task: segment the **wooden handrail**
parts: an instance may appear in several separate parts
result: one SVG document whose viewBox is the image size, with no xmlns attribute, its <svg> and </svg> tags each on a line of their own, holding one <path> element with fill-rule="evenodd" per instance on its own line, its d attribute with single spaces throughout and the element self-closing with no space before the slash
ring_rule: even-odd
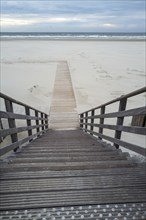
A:
<svg viewBox="0 0 146 220">
<path fill-rule="evenodd" d="M 102 113 L 98 115 L 92 116 L 86 116 L 86 113 L 88 112 L 86 112 L 84 117 L 81 118 L 86 119 L 91 119 L 95 118 L 93 119 L 100 118 L 108 118 L 123 117 L 131 116 L 140 115 L 145 115 L 146 113 L 146 107 L 139 107 L 141 108 L 136 108 L 128 110 L 116 112 L 109 113 L 103 114 Z"/>
<path fill-rule="evenodd" d="M 106 103 L 96 107 L 88 110 L 84 112 L 80 113 L 83 114 L 90 111 L 100 109 L 101 107 L 109 105 L 119 101 L 123 99 L 132 97 L 136 95 L 138 95 L 144 92 L 146 92 L 146 87 L 144 87 L 140 89 L 133 92 L 129 93 L 125 95 L 123 95 Z"/>
<path fill-rule="evenodd" d="M 146 135 L 146 107 L 144 106 L 137 108 L 126 110 L 126 106 L 129 98 L 140 94 L 146 92 L 146 87 L 143 87 L 143 88 L 122 96 L 106 103 L 79 114 L 80 118 L 80 129 L 86 132 L 99 138 L 100 139 L 104 139 L 109 141 L 113 143 L 116 148 L 119 148 L 119 146 L 122 146 L 142 155 L 146 156 L 146 151 L 144 147 L 136 146 L 135 144 L 126 142 L 122 140 L 121 139 L 122 132 L 126 132 L 136 134 L 142 135 Z M 135 126 L 123 126 L 123 122 L 125 117 L 129 117 L 130 116 L 143 116 L 145 127 Z M 115 103 L 119 101 L 119 108 L 117 112 L 106 113 L 106 107 L 111 104 Z M 104 129 L 108 129 L 116 131 L 114 137 L 107 136 L 103 134 Z M 117 118 L 117 120 L 115 125 L 105 124 L 104 122 L 106 118 Z M 95 113 L 97 109 L 100 109 L 100 114 Z M 99 123 L 95 123 L 95 119 L 99 119 Z M 98 128 L 98 132 L 93 130 L 95 130 L 95 128 Z"/>
<path fill-rule="evenodd" d="M 13 98 L 8 96 L 3 93 L 0 92 L 0 98 L 3 98 L 4 100 L 8 100 L 16 104 L 27 107 L 30 109 L 36 111 L 34 110 L 39 111 L 37 109 L 36 109 L 33 107 L 23 103 L 23 102 L 18 101 L 14 99 Z M 43 113 L 46 114 L 44 112 L 38 111 L 41 112 L 39 113 Z"/>
<path fill-rule="evenodd" d="M 2 93 L 0 93 L 0 98 L 4 100 L 5 106 L 6 111 L 0 111 L 0 120 L 2 125 L 3 125 L 2 119 L 7 119 L 8 121 L 8 128 L 4 128 L 4 127 L 5 126 L 1 126 L 0 135 L 0 141 L 3 142 L 3 141 L 7 136 L 11 136 L 11 142 L 9 145 L 5 146 L 0 149 L 0 155 L 2 156 L 12 150 L 17 151 L 17 150 L 20 146 L 28 141 L 30 141 L 29 142 L 43 134 L 48 130 L 48 116 L 47 114 L 32 107 L 14 99 Z M 16 104 L 21 106 L 24 107 L 24 114 L 19 114 L 14 112 L 13 104 Z M 26 126 L 24 126 L 20 127 L 16 126 L 16 120 L 25 120 L 26 122 Z M 28 136 L 20 140 L 18 134 L 27 130 Z M 35 116 L 31 116 L 31 111 L 33 111 Z M 35 122 L 36 125 L 32 125 L 32 121 L 36 121 Z"/>
</svg>

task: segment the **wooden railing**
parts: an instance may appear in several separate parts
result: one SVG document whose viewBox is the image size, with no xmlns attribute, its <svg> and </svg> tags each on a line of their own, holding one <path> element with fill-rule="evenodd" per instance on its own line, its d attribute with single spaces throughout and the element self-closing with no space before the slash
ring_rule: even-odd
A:
<svg viewBox="0 0 146 220">
<path fill-rule="evenodd" d="M 12 99 L 14 98 L 9 97 L 2 93 L 0 93 L 0 98 L 1 104 L 2 106 L 2 101 L 6 109 L 4 111 L 0 111 L 0 122 L 1 126 L 0 133 L 0 141 L 3 142 L 6 137 L 9 136 L 11 137 L 11 143 L 7 145 L 0 148 L 0 155 L 2 156 L 12 150 L 16 151 L 20 146 L 29 141 L 29 142 L 36 138 L 40 136 L 48 130 L 48 116 L 47 114 L 16 100 Z M 23 114 L 17 113 L 15 113 L 15 110 L 14 105 L 17 105 L 22 110 Z M 21 132 L 27 132 L 26 137 L 19 140 L 19 136 Z M 20 125 L 20 119 L 23 125 L 25 121 L 25 126 L 21 127 L 16 126 L 16 125 L 19 119 L 19 123 Z M 3 121 L 5 119 L 6 119 L 8 126 L 9 127 L 4 128 Z"/>
<path fill-rule="evenodd" d="M 118 147 L 121 146 L 128 149 L 140 154 L 146 156 L 146 149 L 145 151 L 146 146 L 141 147 L 134 144 L 135 143 L 131 143 L 121 140 L 121 138 L 122 132 L 126 132 L 131 133 L 142 135 L 146 135 L 146 107 L 145 106 L 128 110 L 126 110 L 127 100 L 132 97 L 146 92 L 146 87 L 145 87 L 138 90 L 108 102 L 95 108 L 89 110 L 80 114 L 80 129 L 86 132 L 99 138 L 100 139 L 104 139 L 108 141 L 113 143 L 116 148 L 120 148 Z M 142 116 L 145 121 L 143 124 L 145 127 L 137 126 L 125 126 L 123 125 L 124 119 L 124 118 L 129 116 L 133 116 L 132 117 L 138 116 Z M 106 111 L 107 106 L 109 106 L 114 103 L 118 103 L 119 101 L 119 108 L 118 112 L 106 113 Z M 104 123 L 105 119 L 109 119 L 110 118 L 116 118 L 116 123 L 115 125 L 107 124 Z M 114 137 L 109 136 L 104 134 L 104 129 L 107 129 L 114 130 Z M 99 119 L 99 123 L 95 123 L 95 119 Z M 96 110 L 101 111 L 98 113 L 96 113 Z M 94 131 L 97 130 L 99 131 Z"/>
</svg>

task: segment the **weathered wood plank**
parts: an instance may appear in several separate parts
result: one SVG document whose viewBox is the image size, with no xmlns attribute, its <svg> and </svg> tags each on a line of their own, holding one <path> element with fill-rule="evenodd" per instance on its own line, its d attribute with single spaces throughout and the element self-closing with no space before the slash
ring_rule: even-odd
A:
<svg viewBox="0 0 146 220">
<path fill-rule="evenodd" d="M 41 120 L 42 130 L 44 130 L 45 129 L 44 120 Z M 41 114 L 41 118 L 44 118 L 44 114 L 42 112 Z M 48 120 L 47 123 L 48 125 Z M 46 126 L 47 126 L 47 125 L 46 124 Z"/>
<path fill-rule="evenodd" d="M 56 77 L 54 86 L 53 95 L 50 111 L 50 128 L 55 129 L 75 129 L 79 127 L 79 122 L 78 115 L 75 109 L 76 105 L 75 98 L 72 86 L 71 78 L 68 65 L 67 62 L 60 62 L 57 67 Z"/>
<path fill-rule="evenodd" d="M 141 163 L 136 166 L 127 168 L 127 167 L 120 168 L 96 169 L 91 169 L 77 170 L 71 169 L 73 170 L 54 171 L 47 170 L 43 171 L 39 171 L 35 172 L 31 171 L 23 171 L 17 172 L 16 170 L 13 172 L 6 172 L 2 173 L 1 171 L 0 179 L 5 180 L 10 180 L 29 179 L 36 179 L 61 178 L 75 177 L 94 176 L 100 176 L 117 175 L 121 175 L 121 179 L 123 175 L 136 176 L 140 175 L 140 178 L 144 176 L 145 170 L 145 163 Z"/>
<path fill-rule="evenodd" d="M 17 193 L 34 192 L 42 192 L 46 191 L 47 192 L 56 190 L 57 193 L 57 191 L 66 190 L 81 190 L 98 189 L 105 190 L 103 189 L 115 188 L 115 189 L 119 187 L 122 188 L 129 187 L 133 187 L 137 186 L 142 187 L 145 185 L 145 180 L 139 176 L 134 176 L 124 175 L 121 179 L 121 175 L 111 175 L 105 176 L 101 175 L 101 176 L 78 177 L 58 178 L 46 179 L 30 180 L 19 180 L 11 181 L 13 180 L 2 181 L 0 184 L 0 193 L 3 194 Z M 119 178 L 119 181 L 117 181 L 117 178 Z"/>
<path fill-rule="evenodd" d="M 25 111 L 26 115 L 30 116 L 30 108 L 26 107 L 25 106 Z M 30 127 L 31 125 L 31 120 L 29 118 L 27 121 L 27 127 Z M 30 129 L 32 128 L 28 129 L 28 136 L 31 136 L 32 134 L 32 129 Z M 30 141 L 31 141 L 31 140 L 30 139 Z"/>
<path fill-rule="evenodd" d="M 89 116 L 87 117 L 88 119 L 97 118 L 107 118 L 122 117 L 130 116 L 141 115 L 145 115 L 146 113 L 146 107 L 141 107 L 139 108 L 135 108 L 131 110 L 127 110 L 118 112 L 109 113 L 97 115 L 93 116 L 95 117 Z M 86 119 L 86 117 L 84 117 L 82 118 Z"/>
<path fill-rule="evenodd" d="M 127 154 L 122 154 L 120 155 L 114 155 L 92 156 L 80 156 L 80 155 L 75 157 L 71 155 L 69 155 L 65 157 L 64 156 L 60 157 L 61 156 L 56 157 L 52 155 L 50 158 L 43 156 L 45 157 L 26 158 L 17 158 L 10 160 L 9 161 L 9 165 L 12 161 L 12 164 L 25 163 L 29 164 L 30 163 L 41 163 L 54 162 L 58 163 L 59 162 L 76 162 L 93 161 L 108 161 L 110 160 L 115 161 L 119 160 L 119 161 L 123 160 L 127 160 Z"/>
<path fill-rule="evenodd" d="M 94 110 L 99 109 L 103 106 L 107 106 L 116 102 L 120 101 L 121 99 L 125 99 L 126 97 L 126 99 L 140 94 L 146 92 L 146 87 L 144 87 L 128 94 L 124 95 L 121 96 L 117 98 L 106 103 L 94 108 L 90 109 L 89 110 L 82 113 L 83 114 L 90 111 Z"/>
<path fill-rule="evenodd" d="M 11 101 L 7 100 L 5 100 L 5 104 L 6 110 L 8 113 L 13 113 L 13 103 Z M 16 126 L 15 119 L 13 118 L 8 118 L 8 122 L 10 130 L 12 128 L 16 128 Z M 18 138 L 17 133 L 13 133 L 12 135 L 11 133 L 11 139 L 12 143 L 14 143 L 18 141 Z M 16 151 L 17 149 L 17 147 L 12 150 Z"/>
<path fill-rule="evenodd" d="M 87 125 L 94 127 L 99 127 L 113 130 L 117 130 L 130 133 L 138 134 L 142 135 L 146 135 L 146 128 L 135 126 L 129 126 L 117 125 L 101 124 L 96 124 L 98 123 L 93 124 L 91 123 L 87 123 Z M 85 124 L 84 122 L 83 124 Z"/>
<path fill-rule="evenodd" d="M 81 152 L 77 152 L 71 151 L 73 152 L 59 152 L 47 153 L 47 158 L 58 157 L 58 158 L 65 157 L 75 157 L 77 158 L 82 157 L 80 158 L 85 157 L 89 157 L 90 160 L 90 157 L 94 156 L 95 157 L 100 157 L 102 160 L 102 157 L 107 156 L 115 156 L 115 157 L 122 154 L 123 156 L 123 153 L 119 154 L 121 153 L 114 151 L 96 151 L 98 152 L 92 151 L 94 152 L 90 151 L 86 152 L 82 151 Z M 34 158 L 44 158 L 46 157 L 46 153 L 38 152 L 33 153 L 35 152 L 30 153 L 32 152 L 23 152 L 23 154 L 19 153 L 17 153 L 16 158 L 24 158 L 28 159 L 29 157 L 29 159 Z M 12 158 L 13 160 L 13 157 Z"/>
<path fill-rule="evenodd" d="M 99 189 L 93 190 L 82 190 L 64 191 L 60 191 L 56 192 L 56 191 L 40 193 L 27 193 L 11 194 L 7 196 L 5 195 L 1 197 L 1 198 L 3 202 L 0 207 L 0 210 L 11 210 L 16 209 L 39 208 L 43 207 L 64 206 L 74 205 L 99 204 L 111 204 L 116 203 L 127 202 L 135 202 L 135 197 L 138 203 L 139 202 L 145 202 L 145 196 L 146 190 L 144 186 L 142 187 L 137 186 L 132 191 L 130 186 L 124 189 L 117 188 L 111 189 L 106 189 L 103 191 Z M 112 203 L 111 202 L 111 197 L 112 199 Z M 144 192 L 143 194 L 140 192 Z"/>
<path fill-rule="evenodd" d="M 138 146 L 124 141 L 120 140 L 104 135 L 97 132 L 92 132 L 93 134 L 97 136 L 101 137 L 106 140 L 111 141 L 109 142 L 115 143 L 121 146 L 123 146 L 123 147 L 135 152 L 140 154 L 144 156 L 146 156 L 146 149 L 143 147 Z M 91 132 L 91 131 L 90 130 L 86 130 L 86 131 Z"/>
<path fill-rule="evenodd" d="M 100 110 L 100 114 L 102 115 L 105 114 L 105 106 L 102 106 Z M 100 123 L 101 125 L 104 124 L 104 118 L 100 118 Z M 99 133 L 103 134 L 101 133 L 103 133 L 103 128 L 101 127 L 99 127 Z M 100 139 L 102 139 L 101 136 Z M 92 132 L 91 131 L 91 133 L 92 133 Z"/>
<path fill-rule="evenodd" d="M 39 121 L 40 120 L 36 119 L 36 124 L 38 127 L 36 127 L 36 133 L 38 134 L 37 137 L 39 137 L 39 133 L 40 131 L 38 124 L 39 126 Z M 38 111 L 35 111 L 35 117 L 38 118 Z M 41 121 L 42 121 L 42 120 L 41 119 Z"/>
<path fill-rule="evenodd" d="M 94 118 L 91 119 L 91 123 L 90 128 L 92 132 L 94 129 L 94 125 L 93 127 L 94 122 Z M 91 117 L 94 117 L 95 111 L 93 109 L 91 112 Z M 89 134 L 94 135 L 92 133 Z M 82 123 L 82 121 L 79 122 Z"/>
<path fill-rule="evenodd" d="M 124 111 L 125 111 L 127 102 L 127 98 L 123 99 L 121 99 L 119 105 L 119 112 Z M 124 120 L 124 116 L 120 117 L 118 117 L 117 120 L 117 127 L 119 125 L 123 125 Z M 115 138 L 120 140 L 121 138 L 122 131 L 116 130 L 115 133 Z M 118 150 L 119 146 L 117 143 L 114 143 L 114 145 Z"/>
<path fill-rule="evenodd" d="M 31 163 L 27 164 L 23 163 L 19 164 L 11 164 L 11 168 L 10 165 L 5 165 L 1 166 L 1 172 L 12 172 L 16 170 L 21 171 L 35 171 L 52 170 L 57 171 L 66 170 L 70 170 L 74 169 L 74 170 L 93 169 L 99 169 L 116 168 L 131 167 L 135 167 L 136 165 L 136 163 L 129 161 L 123 160 L 119 160 L 121 161 L 107 161 L 109 162 L 101 161 L 96 161 L 78 162 L 61 162 L 55 163 L 57 162 L 41 163 Z"/>
<path fill-rule="evenodd" d="M 25 120 L 23 119 L 30 120 L 46 120 L 44 118 L 32 116 L 25 115 L 13 113 L 8 112 L 0 111 L 0 117 L 3 118 L 16 119 L 20 119 Z"/>
<path fill-rule="evenodd" d="M 30 109 L 38 111 L 37 109 L 33 108 L 33 107 L 21 102 L 10 97 L 0 92 L 0 98 L 3 98 L 4 100 L 8 100 L 12 102 L 13 103 L 26 107 L 30 108 Z M 41 111 L 39 111 L 40 112 L 41 114 Z M 44 112 L 42 112 L 42 113 L 43 113 Z"/>
<path fill-rule="evenodd" d="M 31 140 L 36 137 L 42 133 L 42 130 L 41 132 L 34 134 L 23 139 L 11 144 L 0 149 L 0 155 L 2 156 L 12 150 L 20 146 L 30 140 Z"/>
<path fill-rule="evenodd" d="M 5 137 L 12 134 L 16 133 L 20 133 L 20 132 L 32 130 L 38 128 L 36 127 L 40 127 L 40 128 L 44 126 L 44 124 L 42 125 L 38 125 L 23 127 L 14 128 L 8 129 L 0 130 L 0 137 L 4 137 L 5 135 Z"/>
<path fill-rule="evenodd" d="M 132 120 L 131 125 L 134 126 L 146 127 L 146 115 L 139 115 L 137 116 L 133 116 Z"/>
</svg>

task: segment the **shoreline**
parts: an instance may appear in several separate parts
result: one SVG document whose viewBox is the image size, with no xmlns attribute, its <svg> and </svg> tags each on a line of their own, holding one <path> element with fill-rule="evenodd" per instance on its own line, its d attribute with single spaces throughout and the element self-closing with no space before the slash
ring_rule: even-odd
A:
<svg viewBox="0 0 146 220">
<path fill-rule="evenodd" d="M 96 39 L 88 38 L 54 38 L 48 37 L 50 38 L 44 37 L 9 37 L 11 38 L 7 37 L 0 37 L 0 40 L 3 41 L 21 41 L 25 40 L 29 41 L 33 40 L 34 41 L 92 41 L 90 42 L 94 41 L 98 41 L 96 42 L 103 41 L 105 42 L 108 41 L 106 42 L 113 41 L 111 42 L 116 41 L 120 42 L 122 41 L 127 42 L 125 41 L 132 42 L 136 42 L 134 41 L 142 42 L 140 41 L 144 42 L 146 41 L 146 37 L 145 39 L 106 39 L 100 38 Z"/>
</svg>

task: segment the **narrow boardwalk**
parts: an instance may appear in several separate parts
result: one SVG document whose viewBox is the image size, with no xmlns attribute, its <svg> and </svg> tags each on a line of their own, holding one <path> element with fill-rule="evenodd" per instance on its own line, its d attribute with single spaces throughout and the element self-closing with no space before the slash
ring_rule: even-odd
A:
<svg viewBox="0 0 146 220">
<path fill-rule="evenodd" d="M 71 129 L 78 128 L 79 126 L 78 115 L 76 109 L 76 103 L 74 93 L 72 86 L 72 83 L 69 68 L 67 63 L 66 61 L 64 62 L 60 62 L 57 67 L 56 77 L 54 87 L 52 102 L 50 110 L 50 128 L 55 129 Z"/>
</svg>

